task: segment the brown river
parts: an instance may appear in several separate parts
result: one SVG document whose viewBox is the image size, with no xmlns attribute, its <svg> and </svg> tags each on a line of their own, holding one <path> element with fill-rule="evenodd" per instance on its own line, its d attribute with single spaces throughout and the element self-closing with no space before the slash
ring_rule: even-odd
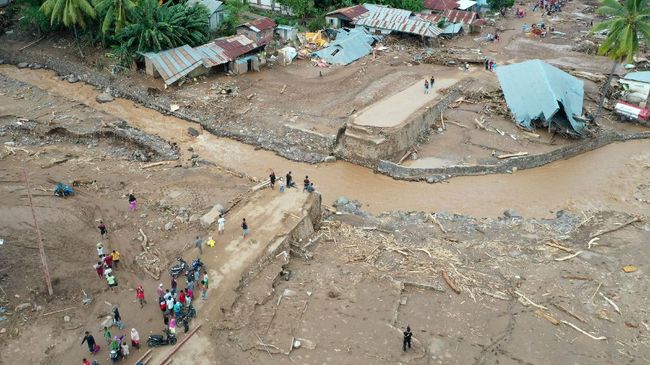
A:
<svg viewBox="0 0 650 365">
<path fill-rule="evenodd" d="M 543 167 L 506 174 L 454 178 L 445 183 L 433 184 L 399 181 L 347 162 L 313 165 L 287 160 L 269 151 L 257 150 L 253 147 L 230 139 L 217 137 L 203 130 L 197 138 L 187 135 L 187 127 L 201 128 L 196 124 L 161 114 L 121 98 L 103 105 L 94 101 L 98 93 L 94 87 L 81 83 L 72 84 L 60 80 L 52 71 L 18 69 L 12 66 L 1 65 L 0 73 L 15 79 L 113 115 L 144 131 L 177 143 L 185 155 L 189 146 L 204 159 L 230 169 L 261 178 L 267 176 L 272 167 L 278 176 L 292 170 L 295 179 L 300 182 L 307 174 L 322 194 L 325 204 L 330 204 L 341 195 L 362 202 L 365 210 L 374 213 L 392 210 L 415 211 L 445 211 L 483 217 L 499 216 L 509 207 L 528 217 L 552 217 L 557 210 L 566 209 L 578 212 L 597 209 L 612 209 L 644 214 L 648 211 L 647 203 L 640 202 L 634 198 L 650 177 L 650 141 L 644 140 L 613 144 L 568 160 L 558 161 Z"/>
</svg>

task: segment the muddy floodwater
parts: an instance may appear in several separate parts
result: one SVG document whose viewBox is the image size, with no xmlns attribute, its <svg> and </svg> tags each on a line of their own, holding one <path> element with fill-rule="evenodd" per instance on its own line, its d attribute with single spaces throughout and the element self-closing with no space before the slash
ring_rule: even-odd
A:
<svg viewBox="0 0 650 365">
<path fill-rule="evenodd" d="M 511 208 L 528 217 L 549 217 L 562 208 L 576 211 L 598 209 L 612 209 L 635 213 L 647 213 L 647 204 L 634 197 L 647 194 L 643 190 L 650 176 L 650 141 L 644 140 L 613 144 L 568 160 L 559 161 L 539 168 L 509 174 L 463 177 L 455 178 L 443 183 L 433 184 L 400 181 L 375 173 L 371 170 L 344 162 L 314 165 L 290 161 L 274 154 L 230 139 L 217 137 L 203 130 L 197 138 L 187 135 L 187 127 L 200 129 L 198 125 L 175 117 L 166 116 L 123 99 L 100 105 L 94 100 L 98 93 L 94 87 L 80 83 L 72 84 L 61 80 L 51 71 L 19 69 L 6 65 L 0 67 L 0 73 L 42 89 L 88 105 L 126 121 L 133 126 L 178 144 L 185 155 L 189 146 L 204 159 L 224 167 L 262 178 L 273 168 L 279 177 L 290 171 L 299 184 L 307 175 L 323 195 L 324 203 L 329 204 L 341 195 L 362 202 L 365 210 L 374 213 L 392 210 L 415 211 L 444 211 L 483 217 L 499 216 L 505 210 Z M 38 117 L 26 111 L 24 117 Z"/>
</svg>

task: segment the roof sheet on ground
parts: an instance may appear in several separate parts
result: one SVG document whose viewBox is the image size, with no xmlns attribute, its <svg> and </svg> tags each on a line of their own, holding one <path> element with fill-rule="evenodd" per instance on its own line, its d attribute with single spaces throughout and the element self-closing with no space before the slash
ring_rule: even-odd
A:
<svg viewBox="0 0 650 365">
<path fill-rule="evenodd" d="M 582 115 L 584 92 L 584 82 L 561 70 L 539 60 L 531 60 L 525 62 L 498 67 L 496 72 L 508 106 L 514 116 L 517 123 L 526 128 L 531 129 L 533 120 L 541 120 L 545 126 L 554 125 L 567 132 L 581 134 L 584 128 L 584 123 L 573 118 Z M 558 113 L 563 109 L 565 113 Z"/>
<path fill-rule="evenodd" d="M 353 29 L 342 29 L 337 32 L 336 39 L 326 47 L 316 52 L 312 53 L 313 56 L 325 59 L 328 63 L 338 65 L 346 65 L 355 61 L 369 54 L 372 49 L 371 45 L 376 40 L 368 31 L 363 28 L 355 28 Z"/>
<path fill-rule="evenodd" d="M 625 75 L 624 79 L 628 80 L 632 80 L 634 81 L 650 83 L 650 71 L 643 71 L 641 72 L 631 72 Z"/>
<path fill-rule="evenodd" d="M 163 79 L 166 85 L 170 85 L 189 73 L 201 65 L 202 61 L 201 55 L 188 45 L 183 45 L 183 46 L 168 50 L 163 51 L 156 53 L 149 52 L 143 54 L 144 57 L 150 60 Z"/>
<path fill-rule="evenodd" d="M 418 35 L 426 37 L 435 37 L 441 34 L 441 30 L 430 22 L 414 16 L 412 12 L 407 10 L 390 8 L 382 6 L 374 6 L 369 9 L 369 12 L 358 18 L 353 22 L 358 26 L 362 26 Z"/>
</svg>

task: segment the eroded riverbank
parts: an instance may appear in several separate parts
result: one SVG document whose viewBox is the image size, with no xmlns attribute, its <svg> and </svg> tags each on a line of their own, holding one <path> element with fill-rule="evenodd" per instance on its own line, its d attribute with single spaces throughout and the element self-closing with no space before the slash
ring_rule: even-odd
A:
<svg viewBox="0 0 650 365">
<path fill-rule="evenodd" d="M 226 168 L 261 178 L 267 175 L 272 167 L 279 176 L 290 170 L 299 182 L 307 174 L 322 194 L 326 205 L 341 195 L 362 202 L 365 210 L 374 213 L 392 210 L 417 211 L 449 211 L 481 217 L 500 216 L 504 210 L 511 208 L 526 216 L 547 217 L 562 209 L 587 210 L 605 208 L 643 213 L 647 211 L 646 203 L 638 201 L 635 196 L 642 188 L 638 182 L 647 181 L 650 176 L 650 151 L 650 141 L 636 141 L 613 144 L 571 159 L 552 163 L 543 167 L 509 174 L 454 178 L 448 182 L 434 185 L 394 180 L 365 168 L 344 162 L 314 165 L 287 160 L 273 153 L 229 139 L 217 137 L 201 129 L 197 124 L 159 113 L 123 99 L 104 104 L 96 103 L 97 90 L 92 86 L 79 83 L 71 84 L 60 80 L 54 72 L 45 70 L 21 70 L 9 65 L 0 67 L 0 73 L 65 98 L 85 104 L 126 121 L 132 126 L 177 144 L 186 156 L 189 146 L 204 159 Z M 197 138 L 187 134 L 188 126 L 202 131 Z"/>
</svg>

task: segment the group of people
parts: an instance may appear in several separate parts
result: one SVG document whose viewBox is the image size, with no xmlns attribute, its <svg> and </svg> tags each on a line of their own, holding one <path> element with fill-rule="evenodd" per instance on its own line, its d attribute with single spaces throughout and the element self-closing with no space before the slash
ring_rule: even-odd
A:
<svg viewBox="0 0 650 365">
<path fill-rule="evenodd" d="M 424 84 L 424 94 L 429 94 L 432 89 L 435 82 L 435 80 L 434 76 L 431 76 L 430 79 L 425 79 Z"/>
<path fill-rule="evenodd" d="M 176 278 L 172 277 L 170 289 L 165 289 L 161 282 L 156 290 L 159 297 L 159 306 L 163 316 L 163 322 L 165 326 L 165 332 L 171 334 L 175 335 L 177 326 L 185 314 L 193 308 L 192 303 L 194 299 L 194 294 L 195 282 L 199 282 L 200 270 L 195 270 L 193 273 L 187 276 L 187 286 L 183 289 L 177 291 L 178 285 Z M 207 299 L 207 292 L 209 283 L 207 271 L 203 271 L 203 277 L 200 284 L 202 288 L 202 299 Z"/>
<path fill-rule="evenodd" d="M 549 15 L 549 16 L 553 14 L 561 11 L 562 7 L 566 4 L 566 0 L 538 0 L 533 6 L 533 11 L 537 11 L 539 9 L 543 10 L 543 14 Z"/>
<path fill-rule="evenodd" d="M 117 249 L 107 250 L 102 242 L 98 242 L 96 246 L 98 260 L 94 267 L 99 278 L 105 279 L 112 293 L 118 285 L 114 271 L 118 269 L 121 259 L 121 254 Z M 112 312 L 111 323 L 103 327 L 104 334 L 103 335 L 109 347 L 110 360 L 116 361 L 129 355 L 129 345 L 126 339 L 126 334 L 112 336 L 111 332 L 111 328 L 115 327 L 121 332 L 124 328 L 124 324 L 118 307 L 114 307 Z M 86 332 L 80 345 L 87 344 L 89 352 L 94 356 L 100 351 L 101 347 L 89 331 L 84 331 Z M 140 349 L 140 337 L 138 332 L 134 327 L 130 331 L 130 344 L 132 348 Z M 144 290 L 142 285 L 138 285 L 135 290 L 137 299 L 142 309 L 147 302 L 144 295 Z M 108 238 L 109 234 L 107 226 L 101 219 L 97 227 L 100 234 L 100 238 L 103 240 Z M 137 211 L 137 200 L 133 194 L 129 194 L 128 198 L 129 206 L 129 211 Z M 88 358 L 82 358 L 82 365 L 93 365 L 98 364 L 96 360 L 91 363 Z"/>
<path fill-rule="evenodd" d="M 275 173 L 272 169 L 269 175 L 269 185 L 271 190 L 275 190 L 275 185 L 278 181 L 279 188 L 279 192 L 284 193 L 286 188 L 297 188 L 297 187 L 292 175 L 292 173 L 290 170 L 285 176 L 285 180 L 281 177 L 277 178 Z M 311 193 L 315 191 L 314 185 L 309 178 L 309 176 L 305 176 L 305 178 L 303 181 L 303 191 Z"/>
<path fill-rule="evenodd" d="M 494 72 L 497 66 L 496 61 L 489 59 L 485 58 L 484 63 L 485 70 L 492 72 Z"/>
</svg>

